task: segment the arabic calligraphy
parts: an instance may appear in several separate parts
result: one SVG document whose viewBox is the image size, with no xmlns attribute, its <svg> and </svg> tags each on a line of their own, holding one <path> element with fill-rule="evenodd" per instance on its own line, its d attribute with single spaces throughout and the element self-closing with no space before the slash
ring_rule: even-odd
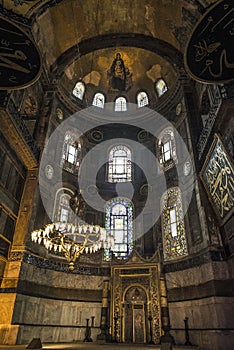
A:
<svg viewBox="0 0 234 350">
<path fill-rule="evenodd" d="M 219 138 L 216 135 L 216 143 L 208 163 L 203 174 L 203 180 L 209 192 L 209 194 L 219 214 L 222 219 L 233 209 L 234 205 L 234 169 Z"/>
<path fill-rule="evenodd" d="M 15 24 L 4 17 L 0 16 L 0 90 L 10 90 L 23 88 L 32 84 L 39 78 L 41 71 L 41 60 L 40 55 L 35 45 L 26 33 Z"/>
<path fill-rule="evenodd" d="M 234 79 L 234 44 L 233 40 L 234 30 L 234 5 L 233 0 L 221 0 L 210 8 L 204 15 L 198 23 L 193 32 L 187 46 L 185 56 L 185 64 L 188 71 L 193 78 L 201 82 L 220 83 L 227 83 Z"/>
</svg>

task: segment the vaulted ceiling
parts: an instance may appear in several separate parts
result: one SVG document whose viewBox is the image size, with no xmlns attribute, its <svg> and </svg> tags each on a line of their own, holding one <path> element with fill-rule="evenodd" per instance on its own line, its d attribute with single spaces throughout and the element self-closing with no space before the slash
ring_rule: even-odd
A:
<svg viewBox="0 0 234 350">
<path fill-rule="evenodd" d="M 81 79 L 94 90 L 98 89 L 107 92 L 107 72 L 117 52 L 121 52 L 125 64 L 129 69 L 132 75 L 133 87 L 129 93 L 135 92 L 148 86 L 153 88 L 153 82 L 158 78 L 162 77 L 167 80 L 168 87 L 172 86 L 179 75 L 179 71 L 183 64 L 183 54 L 190 34 L 196 23 L 209 5 L 216 1 L 208 0 L 110 0 L 5 0 L 1 2 L 5 8 L 23 16 L 29 19 L 32 23 L 34 39 L 40 50 L 44 65 L 53 78 L 59 79 L 66 90 L 71 90 L 77 80 Z"/>
</svg>

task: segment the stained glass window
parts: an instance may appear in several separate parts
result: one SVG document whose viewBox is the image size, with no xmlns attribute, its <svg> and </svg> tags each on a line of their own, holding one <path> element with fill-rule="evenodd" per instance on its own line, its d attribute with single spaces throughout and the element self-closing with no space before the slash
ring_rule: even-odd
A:
<svg viewBox="0 0 234 350">
<path fill-rule="evenodd" d="M 74 96 L 81 100 L 82 100 L 85 92 L 85 86 L 83 82 L 79 81 L 78 81 L 73 89 L 72 93 L 73 93 Z"/>
<path fill-rule="evenodd" d="M 159 164 L 161 170 L 166 170 L 174 166 L 177 161 L 176 149 L 175 138 L 173 130 L 169 128 L 166 128 L 160 135 L 158 139 L 157 152 L 158 152 Z"/>
<path fill-rule="evenodd" d="M 74 173 L 74 171 L 78 169 L 80 164 L 81 154 L 81 144 L 78 139 L 78 137 L 75 133 L 69 132 L 68 131 L 65 135 L 63 149 L 62 162 L 62 167 L 66 170 L 70 172 Z"/>
<path fill-rule="evenodd" d="M 133 245 L 133 209 L 131 201 L 125 198 L 118 197 L 111 200 L 107 203 L 106 210 L 106 229 L 111 235 L 114 239 L 113 253 L 120 258 L 125 258 L 131 253 Z M 107 251 L 104 253 L 107 260 L 109 257 L 109 252 Z"/>
<path fill-rule="evenodd" d="M 108 182 L 116 183 L 117 182 L 130 182 L 132 178 L 132 169 L 131 152 L 129 148 L 128 148 L 124 145 L 117 145 L 111 149 L 109 153 L 108 172 Z"/>
<path fill-rule="evenodd" d="M 155 87 L 158 97 L 161 97 L 168 89 L 166 83 L 163 79 L 160 79 L 156 82 Z"/>
<path fill-rule="evenodd" d="M 127 110 L 127 103 L 126 98 L 122 97 L 120 97 L 116 99 L 115 104 L 115 111 L 120 112 L 128 111 Z"/>
<path fill-rule="evenodd" d="M 72 191 L 68 189 L 62 188 L 57 192 L 56 197 L 54 208 L 53 219 L 56 222 L 69 222 L 70 217 L 69 216 L 71 212 L 70 209 L 70 201 L 72 193 Z"/>
<path fill-rule="evenodd" d="M 105 96 L 101 93 L 96 93 L 94 96 L 92 104 L 97 107 L 102 108 L 104 108 L 105 98 Z"/>
<path fill-rule="evenodd" d="M 137 96 L 137 103 L 138 107 L 143 107 L 149 104 L 148 95 L 147 96 L 146 92 L 142 91 L 138 93 Z"/>
<path fill-rule="evenodd" d="M 182 206 L 182 202 L 180 189 L 178 187 L 174 187 L 169 189 L 162 197 L 161 203 L 162 213 L 162 221 L 163 243 L 163 248 L 164 260 L 170 260 L 178 257 L 183 256 L 188 254 L 186 238 L 185 230 L 184 225 L 184 218 Z"/>
</svg>

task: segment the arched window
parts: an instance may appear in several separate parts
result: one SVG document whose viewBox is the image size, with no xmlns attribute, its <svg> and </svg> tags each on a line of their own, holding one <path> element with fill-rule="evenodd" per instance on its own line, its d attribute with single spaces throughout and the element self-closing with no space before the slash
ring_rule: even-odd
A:
<svg viewBox="0 0 234 350">
<path fill-rule="evenodd" d="M 96 93 L 94 96 L 92 104 L 97 107 L 102 108 L 104 108 L 105 98 L 105 96 L 101 93 Z"/>
<path fill-rule="evenodd" d="M 157 149 L 160 169 L 165 171 L 166 170 L 174 166 L 174 165 L 177 161 L 175 138 L 175 136 L 173 131 L 171 128 L 167 128 L 159 135 Z"/>
<path fill-rule="evenodd" d="M 163 79 L 160 79 L 156 82 L 155 87 L 158 97 L 162 96 L 168 89 L 166 83 Z"/>
<path fill-rule="evenodd" d="M 81 144 L 76 134 L 72 132 L 67 132 L 65 135 L 63 149 L 62 162 L 62 167 L 66 170 L 73 173 L 79 168 L 81 157 Z"/>
<path fill-rule="evenodd" d="M 137 96 L 137 103 L 138 107 L 143 107 L 149 104 L 148 96 L 146 92 L 142 91 L 138 93 Z"/>
<path fill-rule="evenodd" d="M 128 111 L 127 110 L 127 101 L 125 97 L 118 97 L 115 101 L 115 111 L 120 112 Z"/>
<path fill-rule="evenodd" d="M 70 220 L 71 211 L 70 206 L 70 200 L 73 193 L 70 189 L 62 188 L 61 189 L 57 191 L 56 196 L 54 208 L 53 219 L 54 222 L 69 222 Z"/>
<path fill-rule="evenodd" d="M 125 198 L 118 197 L 111 200 L 107 203 L 106 210 L 106 229 L 114 239 L 113 253 L 118 257 L 125 258 L 131 253 L 133 245 L 133 209 L 131 201 Z"/>
<path fill-rule="evenodd" d="M 132 179 L 132 167 L 131 152 L 129 148 L 124 145 L 117 145 L 111 149 L 109 153 L 108 170 L 108 182 L 114 183 L 119 182 L 130 182 Z"/>
<path fill-rule="evenodd" d="M 178 187 L 174 187 L 167 190 L 162 197 L 161 204 L 162 216 L 161 214 L 162 220 L 163 244 L 163 248 L 164 260 L 170 260 L 178 257 L 183 256 L 188 254 L 186 238 L 185 233 L 184 222 L 184 218 L 182 206 L 181 192 Z"/>
<path fill-rule="evenodd" d="M 78 81 L 73 89 L 72 93 L 73 93 L 74 96 L 81 100 L 82 100 L 85 92 L 85 86 L 83 82 L 79 81 Z"/>
</svg>

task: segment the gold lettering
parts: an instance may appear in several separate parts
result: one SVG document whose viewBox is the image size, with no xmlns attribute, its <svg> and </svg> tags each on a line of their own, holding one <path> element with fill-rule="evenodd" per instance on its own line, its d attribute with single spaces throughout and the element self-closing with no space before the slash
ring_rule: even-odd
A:
<svg viewBox="0 0 234 350">
<path fill-rule="evenodd" d="M 6 53 L 0 53 L 0 60 L 2 63 L 0 62 L 0 66 L 3 67 L 10 68 L 8 69 L 16 70 L 21 72 L 28 73 L 31 71 L 23 67 L 9 59 L 10 58 L 14 58 L 18 60 L 25 61 L 27 58 L 25 54 L 21 51 L 20 50 L 16 50 L 14 54 Z"/>
<path fill-rule="evenodd" d="M 227 13 L 226 13 L 224 17 L 223 17 L 212 27 L 211 32 L 214 32 L 214 29 L 221 23 L 222 23 L 225 18 L 233 11 L 234 11 L 234 9 L 232 9 Z"/>
</svg>

